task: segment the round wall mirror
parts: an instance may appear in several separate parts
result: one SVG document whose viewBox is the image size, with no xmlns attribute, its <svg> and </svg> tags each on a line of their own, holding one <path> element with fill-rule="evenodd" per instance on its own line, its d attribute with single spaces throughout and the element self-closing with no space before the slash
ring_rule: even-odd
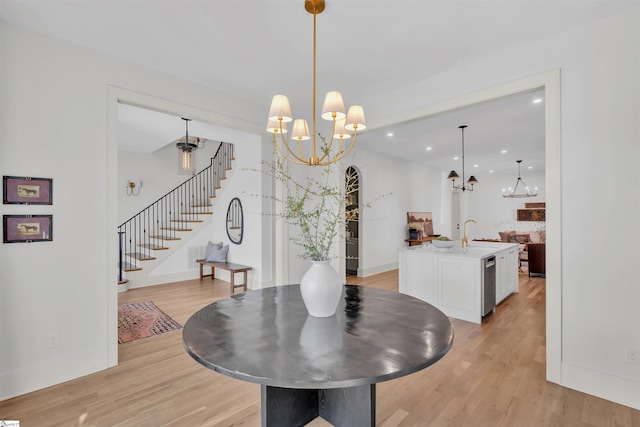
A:
<svg viewBox="0 0 640 427">
<path fill-rule="evenodd" d="M 235 244 L 241 244 L 243 237 L 243 212 L 241 203 L 238 198 L 233 198 L 228 207 L 226 221 L 226 226 L 227 234 L 231 242 Z"/>
</svg>

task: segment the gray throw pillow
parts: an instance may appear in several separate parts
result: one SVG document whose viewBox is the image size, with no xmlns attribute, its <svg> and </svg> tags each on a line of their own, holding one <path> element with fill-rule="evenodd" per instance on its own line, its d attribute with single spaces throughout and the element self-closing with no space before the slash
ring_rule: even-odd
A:
<svg viewBox="0 0 640 427">
<path fill-rule="evenodd" d="M 219 249 L 214 246 L 211 253 L 209 257 L 205 258 L 209 262 L 226 262 L 227 255 L 228 253 L 229 247 L 228 245 L 224 245 L 223 247 Z"/>
<path fill-rule="evenodd" d="M 209 241 L 206 248 L 204 258 L 206 261 L 211 255 L 213 250 L 216 249 L 220 250 L 223 246 L 222 242 L 217 243 L 213 243 Z"/>
</svg>

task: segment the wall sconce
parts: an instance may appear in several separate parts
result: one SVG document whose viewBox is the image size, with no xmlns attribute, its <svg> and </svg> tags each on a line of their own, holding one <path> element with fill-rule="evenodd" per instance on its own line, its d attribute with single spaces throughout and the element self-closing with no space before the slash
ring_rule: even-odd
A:
<svg viewBox="0 0 640 427">
<path fill-rule="evenodd" d="M 127 195 L 130 196 L 138 196 L 140 191 L 140 189 L 142 186 L 142 182 L 140 181 L 136 181 L 128 180 L 126 183 L 126 187 Z"/>
</svg>

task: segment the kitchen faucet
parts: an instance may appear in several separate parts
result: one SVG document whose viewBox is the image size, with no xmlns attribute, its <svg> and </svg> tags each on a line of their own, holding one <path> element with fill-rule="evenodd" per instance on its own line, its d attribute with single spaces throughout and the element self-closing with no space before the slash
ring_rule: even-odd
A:
<svg viewBox="0 0 640 427">
<path fill-rule="evenodd" d="M 464 235 L 461 244 L 462 248 L 468 247 L 469 246 L 466 229 L 467 223 L 472 222 L 477 225 L 477 221 L 471 219 L 464 222 Z"/>
</svg>

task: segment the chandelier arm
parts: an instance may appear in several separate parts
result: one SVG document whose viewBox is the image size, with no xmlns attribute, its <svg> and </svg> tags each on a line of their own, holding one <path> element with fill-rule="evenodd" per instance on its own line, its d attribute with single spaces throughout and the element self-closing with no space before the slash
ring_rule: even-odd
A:
<svg viewBox="0 0 640 427">
<path fill-rule="evenodd" d="M 342 136 L 339 139 L 339 144 L 336 156 L 333 158 L 336 158 L 342 153 L 343 149 L 343 144 L 344 140 Z"/>
<path fill-rule="evenodd" d="M 514 195 L 517 194 L 517 189 L 522 180 L 521 180 L 520 176 L 517 180 L 513 190 L 513 193 Z M 524 186 L 524 183 L 523 184 Z"/>
<path fill-rule="evenodd" d="M 281 132 L 280 136 L 282 144 L 286 147 L 288 153 L 299 161 L 305 163 L 307 163 L 302 152 L 302 150 L 300 150 L 301 154 L 299 157 L 290 146 L 286 140 L 283 134 Z M 276 137 L 275 133 L 274 135 L 274 139 Z M 298 144 L 300 144 L 300 141 L 298 141 Z"/>
<path fill-rule="evenodd" d="M 334 114 L 333 121 L 333 127 L 331 133 L 331 138 L 329 144 L 325 147 L 323 149 L 323 156 L 318 159 L 318 163 L 322 162 L 325 158 L 327 158 L 330 152 L 333 143 L 336 125 L 336 119 Z M 337 152 L 340 153 L 340 151 Z"/>
<path fill-rule="evenodd" d="M 286 147 L 288 152 L 298 160 L 302 164 L 309 164 L 309 161 L 305 160 L 304 155 L 301 143 L 298 139 L 298 144 L 300 151 L 300 156 L 297 156 L 293 150 L 288 143 L 286 138 L 282 129 L 282 121 L 280 121 L 280 132 L 279 132 L 282 144 Z M 276 146 L 277 144 L 277 136 L 274 132 L 274 140 L 276 140 Z M 287 157 L 289 156 L 284 156 Z"/>
<path fill-rule="evenodd" d="M 279 145 L 276 145 L 276 147 L 281 156 L 285 159 L 291 163 L 299 165 L 304 165 L 308 166 L 309 164 L 306 162 L 301 161 L 297 160 L 296 161 L 297 157 L 296 155 L 296 159 L 290 157 L 283 151 Z"/>
<path fill-rule="evenodd" d="M 537 195 L 537 193 L 532 193 L 529 189 L 525 182 L 521 179 L 520 180 L 526 191 L 526 195 L 532 197 Z"/>
<path fill-rule="evenodd" d="M 290 161 L 294 163 L 304 165 L 308 165 L 308 162 L 304 160 L 304 156 L 301 158 L 296 155 L 290 147 L 284 138 L 283 134 L 280 134 L 282 139 L 283 139 L 282 143 L 287 149 L 288 153 L 296 159 L 295 161 L 290 157 L 287 154 L 281 147 L 277 139 L 277 134 L 274 134 L 274 144 L 281 155 Z"/>
<path fill-rule="evenodd" d="M 323 155 L 318 160 L 318 162 L 320 162 L 327 158 L 330 152 L 333 142 L 334 139 L 333 134 L 328 145 L 322 149 Z"/>
<path fill-rule="evenodd" d="M 318 165 L 325 166 L 326 166 L 330 164 L 341 160 L 349 154 L 349 153 L 355 145 L 355 144 L 357 137 L 357 132 L 354 132 L 354 136 L 353 140 L 347 150 L 345 151 L 340 155 L 340 152 L 334 157 L 329 161 L 328 162 L 324 162 Z M 341 142 L 342 144 L 342 140 L 341 138 Z"/>
</svg>

